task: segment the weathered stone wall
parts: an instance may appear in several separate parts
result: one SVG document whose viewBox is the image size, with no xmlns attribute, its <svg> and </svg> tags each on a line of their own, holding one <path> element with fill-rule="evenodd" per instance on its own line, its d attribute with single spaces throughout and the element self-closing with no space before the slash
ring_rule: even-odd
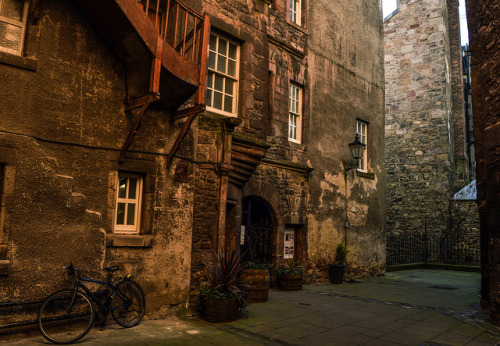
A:
<svg viewBox="0 0 500 346">
<path fill-rule="evenodd" d="M 380 1 L 311 1 L 308 23 L 309 38 L 308 69 L 310 84 L 309 126 L 307 131 L 308 143 L 307 147 L 308 163 L 315 170 L 311 173 L 308 206 L 308 251 L 314 274 L 324 276 L 328 264 L 332 263 L 336 247 L 347 234 L 348 262 L 351 276 L 375 275 L 383 273 L 385 265 L 385 170 L 383 165 L 384 151 L 384 112 L 383 37 L 381 5 Z M 368 144 L 368 173 L 364 174 L 351 170 L 344 180 L 345 169 L 353 165 L 348 144 L 354 140 L 357 119 L 369 123 Z M 346 212 L 350 225 L 345 230 Z"/>
<path fill-rule="evenodd" d="M 6 276 L 0 276 L 0 301 L 39 298 L 64 285 L 62 267 L 70 262 L 84 270 L 85 275 L 101 277 L 103 266 L 119 264 L 128 272 L 134 274 L 148 295 L 148 310 L 155 310 L 186 302 L 189 289 L 189 279 L 193 193 L 189 185 L 174 179 L 173 170 L 166 171 L 164 153 L 170 148 L 178 130 L 169 121 L 170 115 L 154 109 L 147 112 L 123 165 L 118 164 L 118 156 L 135 116 L 124 112 L 126 97 L 125 71 L 101 37 L 73 1 L 45 1 L 37 26 L 29 29 L 39 33 L 36 49 L 28 49 L 36 58 L 35 71 L 0 62 L 0 164 L 7 160 L 9 170 L 15 169 L 15 177 L 9 173 L 3 184 L 11 191 L 13 176 L 15 192 L 9 191 L 9 209 L 2 208 L 9 221 L 0 229 L 3 261 L 7 261 Z M 144 189 L 143 234 L 135 236 L 120 236 L 112 234 L 116 172 L 123 169 L 143 173 L 145 177 Z M 191 169 L 188 179 L 194 178 Z"/>
<path fill-rule="evenodd" d="M 466 265 L 468 261 L 475 263 L 479 263 L 480 253 L 479 215 L 477 211 L 477 202 L 474 200 L 453 200 L 451 203 L 451 239 L 461 239 L 456 245 L 458 253 L 462 254 L 463 258 L 459 259 L 465 263 Z"/>
<path fill-rule="evenodd" d="M 499 299 L 500 271 L 499 245 L 500 225 L 500 163 L 500 48 L 500 34 L 498 30 L 500 14 L 500 0 L 487 0 L 471 1 L 466 1 L 468 20 L 470 47 L 472 58 L 472 94 L 475 144 L 476 152 L 476 170 L 478 197 L 478 207 L 480 216 L 482 280 L 481 298 L 483 307 L 490 309 L 490 321 L 496 325 L 500 325 L 500 303 Z"/>
<path fill-rule="evenodd" d="M 432 225 L 432 231 L 438 233 L 448 228 L 449 218 L 449 200 L 454 189 L 453 174 L 453 116 L 461 117 L 464 113 L 454 114 L 452 99 L 452 67 L 450 57 L 447 5 L 445 1 L 399 1 L 397 13 L 384 23 L 385 51 L 386 106 L 386 151 L 385 158 L 388 177 L 387 187 L 388 191 L 387 230 L 389 234 L 397 234 L 402 232 L 423 233 L 426 225 Z"/>
</svg>

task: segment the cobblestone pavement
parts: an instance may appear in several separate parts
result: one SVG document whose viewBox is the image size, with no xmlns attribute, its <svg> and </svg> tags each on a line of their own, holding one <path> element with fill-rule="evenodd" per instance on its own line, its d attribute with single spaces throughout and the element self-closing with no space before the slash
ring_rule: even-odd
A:
<svg viewBox="0 0 500 346">
<path fill-rule="evenodd" d="M 497 345 L 500 341 L 500 329 L 489 324 L 487 317 L 478 307 L 479 274 L 433 270 L 407 270 L 409 271 L 388 273 L 383 277 L 338 285 L 325 284 L 317 285 L 305 285 L 303 290 L 295 292 L 271 290 L 268 302 L 248 305 L 247 314 L 235 322 L 224 324 L 210 324 L 197 319 L 186 319 L 168 318 L 163 320 L 145 321 L 135 328 L 122 329 L 113 324 L 101 330 L 96 328 L 78 344 L 87 345 L 277 345 L 484 345 Z M 2 342 L 14 345 L 33 345 L 46 342 L 41 336 Z"/>
</svg>

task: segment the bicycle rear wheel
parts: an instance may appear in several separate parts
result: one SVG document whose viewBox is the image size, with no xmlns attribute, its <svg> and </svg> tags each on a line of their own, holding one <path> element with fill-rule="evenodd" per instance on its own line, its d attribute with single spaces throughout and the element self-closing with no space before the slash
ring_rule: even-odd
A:
<svg viewBox="0 0 500 346">
<path fill-rule="evenodd" d="M 112 307 L 111 312 L 114 319 L 120 326 L 127 328 L 135 326 L 140 322 L 145 312 L 145 296 L 141 287 L 136 283 L 132 281 L 123 281 L 118 284 L 112 300 Z"/>
<path fill-rule="evenodd" d="M 66 289 L 54 293 L 47 298 L 39 310 L 37 324 L 42 335 L 48 340 L 57 344 L 67 344 L 75 342 L 85 336 L 92 327 L 94 319 L 94 309 L 90 301 L 84 294 L 77 292 L 72 306 L 73 290 Z"/>
</svg>

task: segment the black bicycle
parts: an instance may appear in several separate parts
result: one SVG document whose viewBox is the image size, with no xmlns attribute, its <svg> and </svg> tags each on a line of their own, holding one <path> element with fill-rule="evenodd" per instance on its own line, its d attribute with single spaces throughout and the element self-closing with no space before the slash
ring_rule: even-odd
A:
<svg viewBox="0 0 500 346">
<path fill-rule="evenodd" d="M 127 328 L 135 326 L 141 321 L 145 312 L 145 296 L 141 287 L 129 275 L 114 284 L 113 273 L 121 268 L 117 266 L 104 268 L 107 272 L 106 281 L 85 278 L 81 277 L 81 271 L 70 265 L 64 267 L 70 276 L 75 278 L 75 283 L 73 288 L 58 291 L 49 296 L 42 305 L 38 314 L 38 327 L 42 335 L 48 340 L 57 344 L 67 344 L 75 342 L 85 336 L 93 326 L 95 319 L 97 306 L 102 327 L 110 313 L 115 321 L 121 326 Z M 97 291 L 93 293 L 83 282 L 93 283 L 101 285 Z"/>
</svg>

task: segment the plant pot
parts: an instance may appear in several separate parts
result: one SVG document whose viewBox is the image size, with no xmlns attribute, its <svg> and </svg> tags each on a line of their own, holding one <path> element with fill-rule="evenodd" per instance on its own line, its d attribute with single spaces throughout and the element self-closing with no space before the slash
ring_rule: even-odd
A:
<svg viewBox="0 0 500 346">
<path fill-rule="evenodd" d="M 330 282 L 334 284 L 342 284 L 344 280 L 346 265 L 338 264 L 339 265 L 334 264 L 330 264 L 329 267 L 329 274 Z"/>
<path fill-rule="evenodd" d="M 268 269 L 246 269 L 241 273 L 240 279 L 246 284 L 250 286 L 247 290 L 247 302 L 250 303 L 263 302 L 267 301 L 268 297 L 269 290 L 270 284 L 270 274 Z"/>
<path fill-rule="evenodd" d="M 223 299 L 224 300 L 205 297 L 203 297 L 202 302 L 202 316 L 207 322 L 218 323 L 235 321 L 238 317 L 238 313 L 240 304 L 237 299 L 233 298 Z"/>
<path fill-rule="evenodd" d="M 281 290 L 290 291 L 302 290 L 303 279 L 303 275 L 301 274 L 282 274 L 279 279 L 279 285 Z"/>
</svg>

